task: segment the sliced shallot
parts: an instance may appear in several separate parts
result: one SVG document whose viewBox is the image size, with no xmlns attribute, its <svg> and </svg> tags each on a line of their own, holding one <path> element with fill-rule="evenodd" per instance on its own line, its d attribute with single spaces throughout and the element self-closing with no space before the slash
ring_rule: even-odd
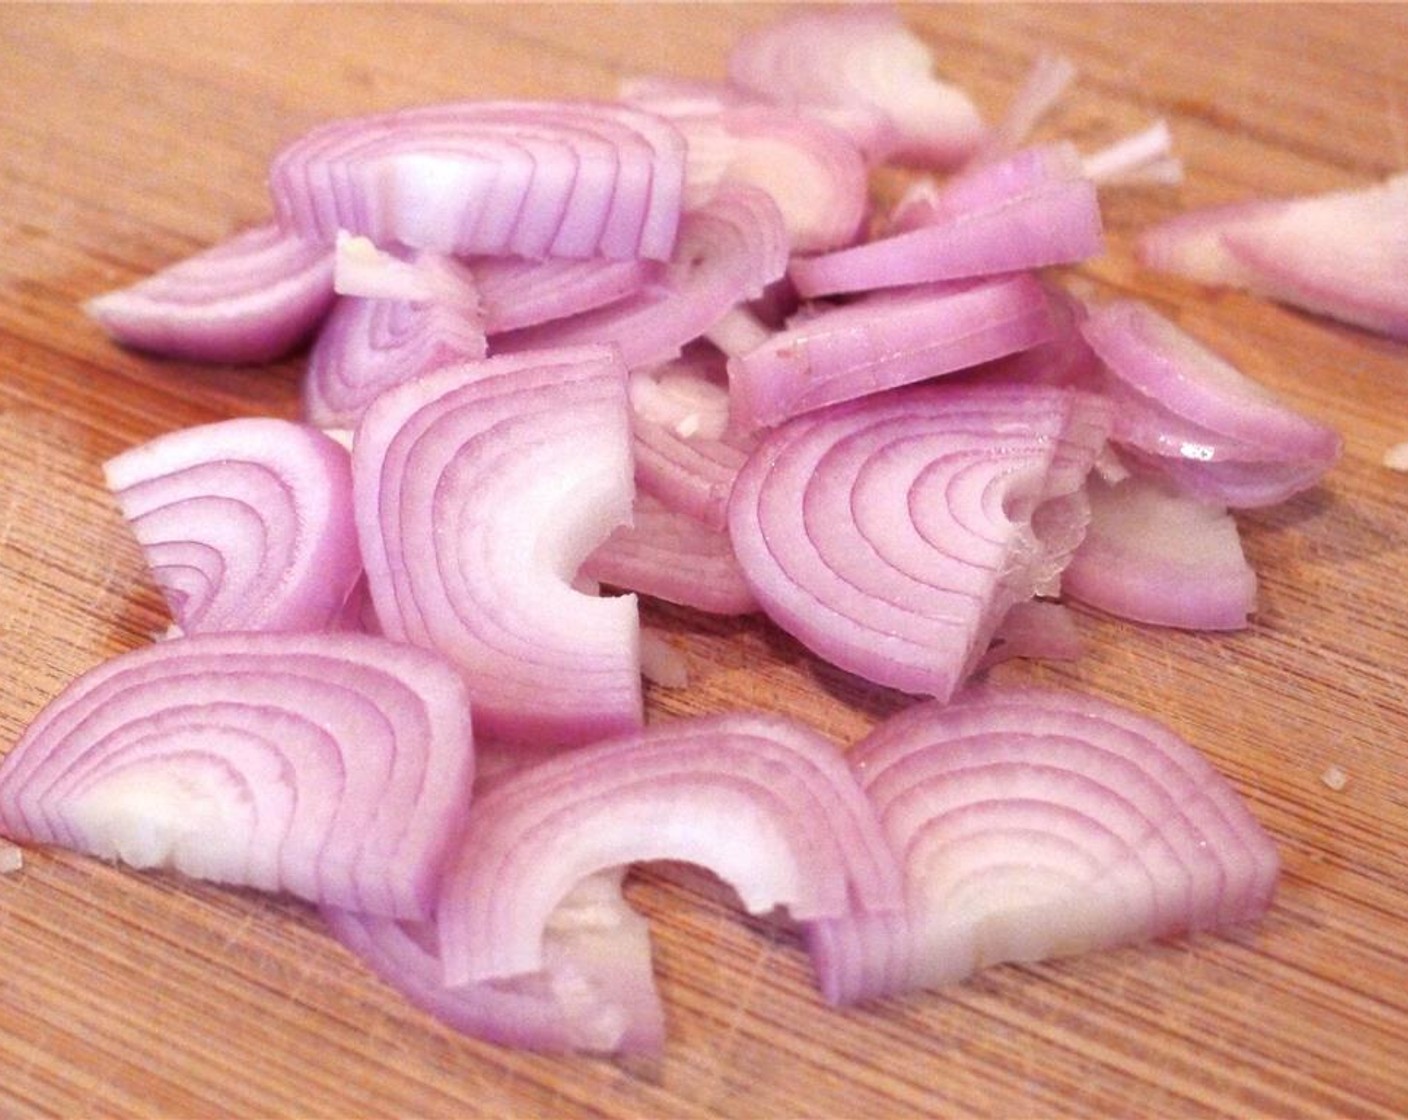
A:
<svg viewBox="0 0 1408 1120">
<path fill-rule="evenodd" d="M 185 633 L 245 630 L 313 631 L 328 627 L 340 613 L 362 570 L 351 504 L 351 473 L 346 448 L 314 428 L 275 418 L 240 418 L 173 431 L 114 457 L 104 465 L 105 479 L 140 546 L 178 628 Z"/>
<path fill-rule="evenodd" d="M 1399 174 L 1372 186 L 1287 199 L 1263 199 L 1192 210 L 1146 230 L 1138 242 L 1139 257 L 1146 266 L 1209 284 L 1243 288 L 1267 297 L 1403 340 L 1408 336 L 1408 174 Z"/>
<path fill-rule="evenodd" d="M 446 857 L 459 835 L 473 781 L 473 750 L 468 697 L 458 673 L 433 653 L 359 634 L 201 634 L 144 647 L 107 661 L 76 680 L 47 706 L 0 765 L 0 831 L 14 840 L 57 845 L 143 868 L 166 867 L 194 877 L 294 894 L 314 902 L 397 918 L 428 918 Z"/>
<path fill-rule="evenodd" d="M 763 913 L 783 905 L 798 919 L 893 910 L 900 900 L 896 858 L 878 834 L 872 813 L 840 750 L 801 725 L 773 715 L 737 713 L 658 723 L 640 733 L 589 745 L 503 778 L 477 799 L 457 862 L 447 876 L 438 909 L 440 953 L 449 985 L 532 974 L 544 968 L 544 934 L 551 914 L 576 883 L 597 872 L 637 861 L 677 860 L 704 866 L 734 888 L 748 912 Z"/>
<path fill-rule="evenodd" d="M 893 846 L 903 854 L 908 902 L 902 915 L 856 917 L 810 924 L 809 945 L 826 999 L 840 1004 L 959 982 L 981 968 L 1007 961 L 1033 961 L 1255 921 L 1268 907 L 1280 868 L 1276 848 L 1229 784 L 1201 754 L 1160 723 L 1097 698 L 1070 691 L 989 688 L 972 691 L 947 706 L 920 704 L 879 725 L 851 756 Z"/>
<path fill-rule="evenodd" d="M 1151 624 L 1202 630 L 1228 630 L 1244 628 L 1255 603 L 1257 580 L 1245 558 L 1235 522 L 1225 508 L 1184 496 L 1159 483 L 1134 476 L 1110 485 L 1093 476 L 1087 481 L 1091 518 L 1086 535 L 1062 575 L 1062 590 L 1070 597 L 1120 617 Z"/>
<path fill-rule="evenodd" d="M 310 335 L 332 304 L 333 294 L 333 262 L 330 244 L 302 239 L 271 223 L 249 229 L 124 288 L 95 297 L 83 306 L 112 338 L 126 346 L 170 357 L 210 363 L 252 364 L 278 360 Z"/>
<path fill-rule="evenodd" d="M 578 565 L 616 526 L 629 522 L 633 492 L 626 371 L 610 347 L 586 347 L 503 356 L 449 367 L 387 391 L 370 406 L 357 431 L 353 453 L 354 501 L 368 584 L 385 635 L 441 651 L 464 670 L 475 702 L 477 729 L 499 739 L 578 743 L 639 726 L 643 719 L 635 597 L 597 598 L 572 588 Z"/>
<path fill-rule="evenodd" d="M 941 700 L 951 695 L 974 668 L 1009 607 L 1051 587 L 1085 528 L 1081 484 L 1103 442 L 1110 420 L 1104 402 L 1090 395 L 1037 386 L 939 385 L 908 387 L 800 416 L 773 430 L 753 454 L 735 482 L 729 506 L 729 530 L 739 562 L 760 603 L 772 619 L 822 657 L 869 680 Z"/>
<path fill-rule="evenodd" d="M 447 253 L 583 258 L 668 258 L 672 252 L 682 204 L 685 145 L 676 128 L 659 116 L 627 105 L 604 102 L 483 101 L 433 105 L 327 123 L 286 146 L 272 161 L 269 184 L 280 226 L 331 245 L 340 229 L 367 236 L 377 245 L 432 249 Z"/>
</svg>

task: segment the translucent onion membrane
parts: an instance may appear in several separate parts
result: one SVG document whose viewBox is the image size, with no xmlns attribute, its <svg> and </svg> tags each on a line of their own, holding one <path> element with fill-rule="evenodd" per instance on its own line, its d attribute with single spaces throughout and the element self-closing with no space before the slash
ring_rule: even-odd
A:
<svg viewBox="0 0 1408 1120">
<path fill-rule="evenodd" d="M 637 608 L 633 595 L 607 599 L 581 594 L 570 585 L 582 560 L 619 525 L 629 522 L 633 492 L 626 371 L 610 347 L 582 348 L 495 357 L 440 370 L 383 393 L 367 410 L 357 431 L 353 453 L 354 503 L 369 587 L 385 635 L 441 651 L 465 671 L 476 706 L 476 729 L 501 739 L 578 743 L 639 726 L 642 720 Z"/>
<path fill-rule="evenodd" d="M 728 362 L 732 416 L 744 426 L 770 426 L 810 410 L 963 369 L 1033 346 L 1051 336 L 1052 320 L 1044 288 L 1030 273 L 1020 273 L 984 281 L 951 285 L 925 285 L 864 295 L 847 304 L 808 306 L 762 344 Z"/>
<path fill-rule="evenodd" d="M 1113 378 L 1106 392 L 1118 403 L 1113 440 L 1123 446 L 1131 464 L 1159 471 L 1187 492 L 1205 500 L 1238 507 L 1270 505 L 1316 483 L 1339 457 L 1341 442 L 1332 428 L 1302 415 L 1170 321 L 1137 300 L 1122 300 L 1091 310 L 1080 329 Z"/>
<path fill-rule="evenodd" d="M 706 345 L 690 347 L 679 359 L 648 370 L 633 371 L 630 384 L 635 472 L 638 489 L 659 499 L 666 507 L 687 515 L 714 529 L 723 529 L 727 521 L 727 502 L 736 476 L 759 439 L 751 430 L 744 430 L 730 417 L 725 360 L 719 352 Z"/>
<path fill-rule="evenodd" d="M 446 987 L 434 923 L 399 921 L 328 908 L 322 912 L 332 934 L 387 982 L 420 1007 L 458 1031 L 501 1045 L 550 1053 L 584 1052 L 657 1055 L 663 1048 L 665 1032 L 663 1009 L 654 989 L 648 923 L 621 898 L 620 873 L 604 872 L 582 881 L 550 915 L 543 939 L 543 968 L 533 974 L 510 980 Z"/>
<path fill-rule="evenodd" d="M 1208 284 L 1235 287 L 1396 338 L 1408 339 L 1408 287 L 1403 281 L 1408 262 L 1408 173 L 1366 187 L 1287 199 L 1261 199 L 1189 211 L 1146 230 L 1138 241 L 1139 258 L 1145 266 Z"/>
<path fill-rule="evenodd" d="M 735 42 L 728 59 L 728 77 L 733 84 L 766 101 L 786 106 L 815 105 L 880 112 L 892 129 L 892 141 L 884 156 L 889 162 L 922 167 L 953 168 L 968 158 L 985 138 L 986 130 L 972 101 L 960 89 L 935 77 L 932 57 L 926 45 L 905 26 L 899 13 L 887 6 L 862 5 L 848 8 L 798 12 L 746 33 Z"/>
<path fill-rule="evenodd" d="M 326 628 L 339 615 L 362 570 L 351 501 L 351 473 L 346 448 L 314 428 L 275 418 L 241 418 L 173 431 L 114 457 L 104 465 L 105 479 L 140 546 L 178 628 L 185 633 L 244 630 L 311 631 Z"/>
<path fill-rule="evenodd" d="M 729 531 L 745 576 L 769 617 L 823 658 L 864 678 L 917 694 L 948 698 L 973 669 L 1010 606 L 1050 589 L 1084 530 L 1086 515 L 1081 485 L 1111 423 L 1105 402 L 1086 394 L 1035 386 L 938 385 L 910 387 L 798 417 L 772 431 L 750 458 L 734 485 L 729 507 Z"/>
<path fill-rule="evenodd" d="M 340 297 L 313 343 L 303 381 L 304 414 L 309 422 L 324 428 L 353 428 L 370 402 L 385 389 L 443 366 L 487 356 L 487 339 L 473 276 L 449 259 L 432 254 L 437 259 L 420 263 L 418 271 L 434 274 L 434 280 L 426 280 L 427 297 L 418 299 Z"/>
<path fill-rule="evenodd" d="M 732 886 L 752 914 L 784 906 L 798 920 L 897 909 L 901 896 L 896 860 L 876 828 L 872 812 L 843 756 L 833 744 L 795 722 L 773 715 L 736 713 L 659 723 L 637 734 L 601 742 L 506 776 L 478 798 L 457 861 L 447 875 L 438 907 L 439 946 L 448 985 L 533 974 L 544 968 L 544 933 L 551 914 L 573 886 L 588 875 L 636 861 L 675 860 L 701 865 Z"/>
<path fill-rule="evenodd" d="M 1021 85 L 1011 99 L 1001 119 L 992 126 L 982 144 L 969 160 L 969 166 L 1000 160 L 1025 144 L 1038 123 L 1057 105 L 1077 76 L 1077 70 L 1073 62 L 1065 56 L 1044 51 L 1040 53 L 1030 67 Z"/>
<path fill-rule="evenodd" d="M 1093 475 L 1086 484 L 1092 517 L 1086 535 L 1062 575 L 1062 590 L 1068 596 L 1112 614 L 1144 623 L 1201 630 L 1243 629 L 1255 604 L 1257 580 L 1244 555 L 1236 524 L 1225 508 L 1181 495 L 1162 483 L 1131 476 L 1112 485 Z"/>
<path fill-rule="evenodd" d="M 491 336 L 491 351 L 501 353 L 589 344 L 613 344 L 631 369 L 649 366 L 673 359 L 738 304 L 754 298 L 785 273 L 788 257 L 787 236 L 778 207 L 765 192 L 745 185 L 723 184 L 705 206 L 684 215 L 675 254 L 661 281 L 609 306 L 530 327 Z"/>
<path fill-rule="evenodd" d="M 1277 850 L 1234 791 L 1202 755 L 1163 725 L 1099 699 L 1074 692 L 1019 689 L 973 691 L 945 707 L 931 703 L 914 707 L 878 726 L 851 754 L 892 846 L 903 854 L 907 903 L 902 915 L 856 917 L 810 924 L 809 946 L 825 997 L 834 1004 L 953 984 L 988 966 L 1009 961 L 1034 961 L 1160 938 L 1226 928 L 1260 918 L 1270 903 L 1279 869 Z"/>
<path fill-rule="evenodd" d="M 1061 603 L 1043 599 L 1030 599 L 1013 605 L 1005 615 L 994 633 L 988 648 L 977 664 L 978 672 L 1013 658 L 1036 658 L 1044 660 L 1075 661 L 1084 653 L 1085 644 L 1072 611 Z M 1064 589 L 1065 570 L 1062 571 L 1062 585 Z"/>
<path fill-rule="evenodd" d="M 141 648 L 106 662 L 77 679 L 46 707 L 0 765 L 0 830 L 13 839 L 60 846 L 144 868 L 167 867 L 192 877 L 292 894 L 323 904 L 405 919 L 428 918 L 447 853 L 456 845 L 474 777 L 469 698 L 458 674 L 436 655 L 362 634 L 203 634 Z"/>
<path fill-rule="evenodd" d="M 632 525 L 620 527 L 583 563 L 582 574 L 605 585 L 715 614 L 732 615 L 752 613 L 759 608 L 740 569 L 727 533 L 710 527 L 685 514 L 672 511 L 648 494 L 637 494 Z"/>
<path fill-rule="evenodd" d="M 933 220 L 878 239 L 817 256 L 795 258 L 787 274 L 804 298 L 990 275 L 1084 261 L 1103 251 L 1103 232 L 1096 186 L 1084 178 L 1058 179 L 980 206 L 967 199 L 946 201 L 941 195 L 930 204 Z M 972 174 L 983 176 L 982 191 L 1007 189 L 1005 184 L 987 182 L 998 177 L 990 166 Z M 902 220 L 915 224 L 915 206 Z"/>
<path fill-rule="evenodd" d="M 859 148 L 846 133 L 814 117 L 767 105 L 719 105 L 687 100 L 658 99 L 647 106 L 672 120 L 685 136 L 688 146 L 686 203 L 694 207 L 706 201 L 721 182 L 745 183 L 766 191 L 779 206 L 793 252 L 816 252 L 852 243 L 860 233 L 868 210 L 868 171 Z"/>
<path fill-rule="evenodd" d="M 652 113 L 619 103 L 478 101 L 427 106 L 328 123 L 304 135 L 279 152 L 271 165 L 270 186 L 279 225 L 330 245 L 339 229 L 366 236 L 380 246 L 401 245 L 464 255 L 483 254 L 546 257 L 668 258 L 673 248 L 682 202 L 686 144 L 673 125 Z"/>
<path fill-rule="evenodd" d="M 303 240 L 270 224 L 249 229 L 133 284 L 89 300 L 83 307 L 108 335 L 121 344 L 168 357 L 213 363 L 250 364 L 275 360 L 287 354 L 308 337 L 325 315 L 333 300 L 333 260 L 328 244 Z"/>
</svg>

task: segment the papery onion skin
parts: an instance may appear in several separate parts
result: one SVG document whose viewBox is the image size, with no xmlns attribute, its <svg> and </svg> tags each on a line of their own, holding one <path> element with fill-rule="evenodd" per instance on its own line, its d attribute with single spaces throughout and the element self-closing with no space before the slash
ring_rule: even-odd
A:
<svg viewBox="0 0 1408 1120">
<path fill-rule="evenodd" d="M 1008 607 L 1051 584 L 1084 530 L 1080 485 L 1108 431 L 1108 410 L 1097 397 L 1044 387 L 939 384 L 912 386 L 800 416 L 773 430 L 749 459 L 734 485 L 728 526 L 740 564 L 761 605 L 775 622 L 824 658 L 866 679 L 921 695 L 948 698 L 972 670 Z"/>
<path fill-rule="evenodd" d="M 575 1053 L 658 1055 L 664 1047 L 664 1012 L 654 988 L 648 923 L 621 898 L 619 876 L 604 875 L 587 880 L 554 912 L 545 934 L 544 971 L 512 982 L 473 984 L 453 989 L 444 985 L 434 923 L 399 922 L 343 910 L 323 909 L 322 915 L 334 937 L 407 998 L 454 1029 L 503 1046 L 554 1054 Z"/>
<path fill-rule="evenodd" d="M 279 225 L 330 244 L 340 229 L 367 236 L 378 245 L 400 245 L 461 255 L 516 255 L 535 259 L 547 257 L 668 258 L 673 250 L 682 203 L 685 143 L 673 126 L 658 116 L 626 105 L 603 102 L 482 101 L 432 105 L 323 124 L 283 149 L 271 163 L 270 188 Z"/>
<path fill-rule="evenodd" d="M 635 597 L 595 598 L 570 586 L 582 559 L 618 525 L 629 521 L 633 491 L 625 368 L 611 347 L 583 347 L 495 357 L 444 369 L 386 392 L 368 409 L 357 431 L 353 455 L 354 497 L 359 537 L 377 618 L 388 637 L 441 651 L 464 671 L 476 706 L 476 727 L 488 736 L 515 741 L 545 740 L 567 746 L 640 726 L 644 716 L 639 669 L 639 628 Z"/>
<path fill-rule="evenodd" d="M 1192 210 L 1147 229 L 1137 243 L 1138 258 L 1147 267 L 1209 284 L 1239 288 L 1398 339 L 1408 339 L 1408 288 L 1403 279 L 1408 263 L 1408 174 L 1398 174 L 1372 186 L 1287 199 L 1260 199 Z"/>
<path fill-rule="evenodd" d="M 441 955 L 449 984 L 532 973 L 543 967 L 542 939 L 548 916 L 576 882 L 599 871 L 637 861 L 671 859 L 702 865 L 736 889 L 745 907 L 755 913 L 786 905 L 796 917 L 889 910 L 899 903 L 895 856 L 876 834 L 871 811 L 836 746 L 797 723 L 775 716 L 741 712 L 658 723 L 637 734 L 594 744 L 501 779 L 478 800 L 455 867 L 447 875 L 438 908 Z"/>
<path fill-rule="evenodd" d="M 314 428 L 275 418 L 239 418 L 170 432 L 108 460 L 104 476 L 134 534 L 179 629 L 185 633 L 244 630 L 314 631 L 330 626 L 363 571 L 351 508 L 351 471 L 346 449 Z"/>
<path fill-rule="evenodd" d="M 1053 329 L 1049 305 L 1042 285 L 1028 273 L 968 284 L 918 286 L 869 294 L 838 306 L 819 305 L 747 353 L 728 360 L 732 418 L 744 426 L 770 426 L 812 410 L 946 374 L 1030 348 L 1050 338 Z"/>
<path fill-rule="evenodd" d="M 255 364 L 282 358 L 307 338 L 330 308 L 333 298 L 333 262 L 330 246 L 290 235 L 272 223 L 248 229 L 127 287 L 89 299 L 83 308 L 117 343 L 167 357 L 210 363 Z"/>
<path fill-rule="evenodd" d="M 1085 537 L 1062 575 L 1062 589 L 1070 597 L 1119 617 L 1149 624 L 1200 630 L 1233 630 L 1245 628 L 1256 603 L 1257 580 L 1243 553 L 1236 524 L 1224 508 L 1182 496 L 1156 483 L 1132 476 L 1112 486 L 1092 477 L 1087 484 L 1092 518 Z"/>
<path fill-rule="evenodd" d="M 0 765 L 0 832 L 18 840 L 62 846 L 140 867 L 168 867 L 194 877 L 294 894 L 315 902 L 400 918 L 427 919 L 446 856 L 460 835 L 473 779 L 473 742 L 467 693 L 457 672 L 431 653 L 359 634 L 203 634 L 143 647 L 105 662 L 77 679 L 47 706 Z"/>
<path fill-rule="evenodd" d="M 904 853 L 907 901 L 904 914 L 815 922 L 807 928 L 810 951 L 827 1001 L 842 1004 L 959 982 L 981 968 L 1007 961 L 1031 961 L 1253 922 L 1268 908 L 1280 868 L 1276 847 L 1228 783 L 1199 752 L 1156 721 L 1075 691 L 993 687 L 970 691 L 947 706 L 922 704 L 884 721 L 851 754 L 892 845 Z"/>
</svg>

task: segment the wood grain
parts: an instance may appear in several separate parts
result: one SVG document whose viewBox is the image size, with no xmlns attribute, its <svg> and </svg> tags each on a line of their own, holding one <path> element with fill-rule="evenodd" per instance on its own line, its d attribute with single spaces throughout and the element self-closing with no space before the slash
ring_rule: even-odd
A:
<svg viewBox="0 0 1408 1120">
<path fill-rule="evenodd" d="M 1408 1113 L 1408 623 L 1403 607 L 1408 480 L 1380 466 L 1383 450 L 1408 436 L 1408 348 L 1241 295 L 1215 292 L 1139 270 L 1128 248 L 1139 227 L 1190 205 L 1359 184 L 1408 167 L 1408 9 L 1394 6 L 996 6 L 905 9 L 952 76 L 995 116 L 1041 49 L 1066 51 L 1082 70 L 1079 84 L 1043 130 L 1091 147 L 1166 115 L 1189 171 L 1183 186 L 1110 193 L 1110 252 L 1071 278 L 1087 291 L 1144 296 L 1345 436 L 1345 458 L 1321 487 L 1280 507 L 1240 518 L 1262 586 L 1254 626 L 1233 636 L 1162 632 L 1083 613 L 1089 655 L 1069 667 L 1006 666 L 999 675 L 1070 683 L 1157 714 L 1207 751 L 1281 845 L 1286 875 L 1266 924 L 1238 937 L 1131 949 L 1058 964 L 999 968 L 952 990 L 837 1013 L 823 1008 L 789 933 L 737 915 L 725 892 L 661 868 L 634 876 L 631 897 L 652 918 L 671 1041 L 653 1068 L 512 1054 L 459 1037 L 404 1004 L 322 934 L 309 910 L 294 903 L 129 872 L 56 851 L 27 851 L 25 869 L 0 881 L 0 1115 L 11 1116 L 591 1116 L 636 1117 L 1162 1116 L 1395 1117 Z M 72 676 L 163 628 L 164 613 L 99 478 L 103 459 L 164 429 L 233 415 L 297 413 L 297 362 L 234 372 L 152 360 L 112 348 L 81 314 L 83 299 L 140 276 L 268 214 L 263 168 L 276 147 L 323 118 L 459 96 L 608 96 L 621 73 L 657 70 L 716 77 L 734 35 L 777 14 L 767 6 L 66 7 L 0 6 L 0 751 Z M 906 701 L 827 668 L 769 626 L 657 609 L 650 613 L 691 662 L 693 688 L 649 696 L 655 717 L 754 705 L 802 717 L 844 743 Z M 1339 792 L 1321 781 L 1331 764 L 1349 775 Z"/>
</svg>

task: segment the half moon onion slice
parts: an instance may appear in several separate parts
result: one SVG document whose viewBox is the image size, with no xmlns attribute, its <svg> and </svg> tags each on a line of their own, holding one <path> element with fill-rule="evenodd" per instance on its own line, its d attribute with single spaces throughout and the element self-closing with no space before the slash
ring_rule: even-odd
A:
<svg viewBox="0 0 1408 1120">
<path fill-rule="evenodd" d="M 1254 921 L 1269 906 L 1279 869 L 1277 850 L 1230 785 L 1202 755 L 1161 724 L 1100 699 L 1069 691 L 989 688 L 972 691 L 947 706 L 919 704 L 884 723 L 854 749 L 852 758 L 891 842 L 903 855 L 908 903 L 902 916 L 874 916 L 812 923 L 808 943 L 827 1000 L 838 1004 L 958 982 L 981 968 L 1007 961 L 1032 961 Z"/>
<path fill-rule="evenodd" d="M 105 478 L 144 553 L 153 578 L 162 591 L 177 626 L 185 633 L 243 630 L 320 630 L 332 624 L 362 572 L 351 504 L 351 473 L 346 448 L 316 429 L 276 418 L 241 418 L 174 431 L 116 456 L 104 465 Z"/>
<path fill-rule="evenodd" d="M 486 735 L 512 741 L 543 740 L 565 745 L 639 727 L 642 720 L 638 619 L 635 597 L 597 598 L 572 589 L 580 562 L 619 525 L 629 523 L 633 490 L 625 368 L 610 347 L 584 347 L 504 356 L 449 367 L 389 390 L 370 406 L 357 431 L 353 453 L 354 503 L 368 581 L 380 624 L 388 637 L 440 650 L 463 670 L 476 703 L 476 727 Z"/>
<path fill-rule="evenodd" d="M 1397 338 L 1408 339 L 1408 289 L 1403 280 L 1408 265 L 1408 174 L 1398 174 L 1380 183 L 1361 188 L 1286 199 L 1262 199 L 1190 211 L 1144 231 L 1138 243 L 1139 258 L 1148 267 L 1205 283 L 1246 289 L 1263 296 Z"/>
<path fill-rule="evenodd" d="M 577 882 L 600 871 L 636 861 L 675 860 L 702 865 L 735 889 L 747 911 L 761 914 L 783 905 L 798 919 L 896 909 L 900 899 L 897 867 L 845 758 L 836 746 L 795 722 L 771 715 L 733 713 L 660 723 L 634 735 L 590 745 L 503 778 L 478 797 L 457 863 L 447 875 L 437 916 L 446 981 L 451 985 L 535 973 L 544 967 L 544 930 L 553 911 Z"/>
<path fill-rule="evenodd" d="M 249 229 L 128 286 L 90 299 L 84 309 L 115 341 L 131 347 L 174 358 L 213 363 L 254 364 L 276 360 L 291 351 L 311 333 L 331 306 L 333 295 L 333 261 L 330 243 L 305 240 L 272 223 Z"/>
<path fill-rule="evenodd" d="M 0 765 L 0 830 L 13 839 L 60 846 L 144 868 L 167 867 L 194 877 L 294 894 L 319 903 L 401 918 L 428 918 L 447 853 L 459 835 L 473 780 L 473 747 L 467 693 L 456 671 L 434 654 L 363 634 L 205 634 L 145 647 L 110 660 L 79 678 L 47 706 Z"/>
<path fill-rule="evenodd" d="M 971 671 L 1009 607 L 1052 584 L 1084 530 L 1085 513 L 1080 488 L 1109 427 L 1108 408 L 1097 397 L 1043 386 L 938 385 L 909 387 L 797 417 L 771 432 L 741 471 L 731 495 L 729 528 L 739 562 L 760 603 L 771 618 L 815 652 L 861 677 L 911 692 L 946 699 Z"/>
<path fill-rule="evenodd" d="M 330 244 L 339 230 L 365 235 L 378 245 L 433 249 L 448 253 L 548 257 L 669 258 L 682 208 L 685 145 L 677 130 L 662 118 L 638 108 L 613 103 L 484 101 L 433 105 L 325 124 L 290 144 L 272 160 L 270 182 L 275 212 L 282 227 Z"/>
<path fill-rule="evenodd" d="M 788 327 L 728 362 L 732 416 L 741 425 L 768 426 L 813 409 L 963 369 L 1035 346 L 1052 335 L 1053 321 L 1044 287 L 1032 274 L 1020 273 L 966 284 L 916 286 L 864 295 L 847 304 L 810 308 L 790 319 Z"/>
<path fill-rule="evenodd" d="M 654 1055 L 662 1051 L 665 1035 L 663 1009 L 654 987 L 648 922 L 627 904 L 621 894 L 620 873 L 604 872 L 581 882 L 550 916 L 544 937 L 544 969 L 512 980 L 446 987 L 434 923 L 403 921 L 325 908 L 322 914 L 334 936 L 385 980 L 417 1005 L 458 1031 L 504 1046 L 553 1053 L 580 1052 Z"/>
<path fill-rule="evenodd" d="M 1156 481 L 1132 475 L 1110 486 L 1094 474 L 1086 481 L 1091 517 L 1086 535 L 1062 574 L 1062 592 L 1080 601 L 1120 617 L 1150 624 L 1201 630 L 1243 629 L 1255 604 L 1257 580 L 1243 552 L 1236 524 L 1225 508 L 1185 496 Z"/>
<path fill-rule="evenodd" d="M 764 100 L 786 106 L 822 106 L 880 111 L 892 127 L 895 141 L 886 159 L 906 166 L 954 168 L 975 151 L 987 133 L 976 109 L 964 92 L 934 76 L 932 56 L 926 44 L 905 26 L 898 12 L 887 6 L 860 6 L 799 12 L 748 33 L 735 42 L 727 63 L 730 82 Z"/>
</svg>

